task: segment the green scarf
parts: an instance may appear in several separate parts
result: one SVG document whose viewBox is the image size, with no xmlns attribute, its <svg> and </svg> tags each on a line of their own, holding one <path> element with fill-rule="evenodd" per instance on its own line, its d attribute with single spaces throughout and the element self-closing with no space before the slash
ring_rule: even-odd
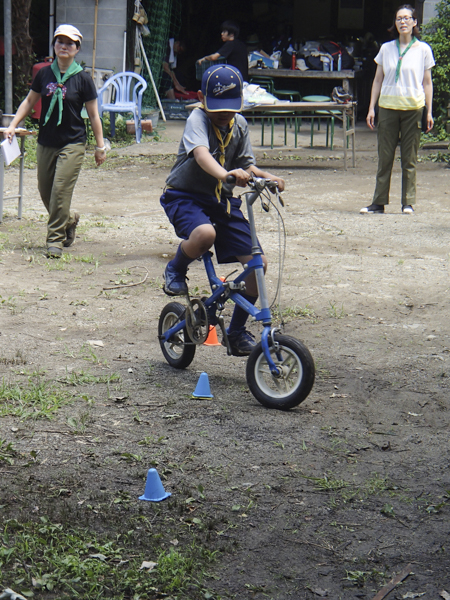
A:
<svg viewBox="0 0 450 600">
<path fill-rule="evenodd" d="M 418 39 L 414 36 L 413 36 L 411 41 L 403 52 L 402 54 L 400 51 L 400 45 L 399 40 L 397 37 L 396 44 L 398 49 L 399 55 L 399 57 L 396 69 L 395 79 L 395 83 L 397 83 L 398 79 L 399 79 L 402 60 L 406 53 L 417 40 Z"/>
<path fill-rule="evenodd" d="M 63 103 L 62 88 L 64 83 L 72 76 L 84 70 L 76 61 L 73 61 L 70 66 L 62 77 L 57 61 L 56 60 L 52 63 L 51 68 L 57 80 L 57 87 L 52 97 L 43 125 L 46 125 L 54 109 L 56 103 L 58 100 L 58 105 L 59 113 L 57 127 L 61 124 L 63 108 Z"/>
</svg>

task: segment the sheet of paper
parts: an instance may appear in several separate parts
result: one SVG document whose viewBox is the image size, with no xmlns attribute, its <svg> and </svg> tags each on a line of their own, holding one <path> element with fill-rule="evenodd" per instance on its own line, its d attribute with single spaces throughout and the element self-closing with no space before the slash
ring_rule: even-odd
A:
<svg viewBox="0 0 450 600">
<path fill-rule="evenodd" d="M 2 151 L 5 164 L 8 165 L 15 159 L 20 156 L 20 150 L 16 135 L 14 135 L 11 144 L 7 138 L 1 143 Z"/>
</svg>

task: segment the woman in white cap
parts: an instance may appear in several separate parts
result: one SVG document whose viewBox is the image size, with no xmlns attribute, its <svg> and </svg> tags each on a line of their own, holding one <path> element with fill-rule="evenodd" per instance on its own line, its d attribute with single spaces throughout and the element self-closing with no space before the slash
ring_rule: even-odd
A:
<svg viewBox="0 0 450 600">
<path fill-rule="evenodd" d="M 64 24 L 55 29 L 53 41 L 54 51 L 56 58 L 51 65 L 39 70 L 31 86 L 31 90 L 19 107 L 13 120 L 4 133 L 4 137 L 12 140 L 17 124 L 29 114 L 40 98 L 42 102 L 37 151 L 38 187 L 43 202 L 49 214 L 47 233 L 47 256 L 51 258 L 61 258 L 63 248 L 71 245 L 75 239 L 75 231 L 80 218 L 78 214 L 70 212 L 71 199 L 84 157 L 86 138 L 86 127 L 81 112 L 85 104 L 96 141 L 95 160 L 97 165 L 101 165 L 106 159 L 106 151 L 103 138 L 102 127 L 98 112 L 96 88 L 91 78 L 74 59 L 79 51 L 82 38 L 80 31 L 72 25 Z"/>
</svg>

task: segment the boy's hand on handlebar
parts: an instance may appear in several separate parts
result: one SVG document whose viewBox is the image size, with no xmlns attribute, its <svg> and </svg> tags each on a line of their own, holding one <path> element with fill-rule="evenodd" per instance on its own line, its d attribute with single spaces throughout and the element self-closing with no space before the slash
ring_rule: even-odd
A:
<svg viewBox="0 0 450 600">
<path fill-rule="evenodd" d="M 272 180 L 276 182 L 280 193 L 284 191 L 285 187 L 285 182 L 282 178 L 276 177 L 272 177 Z"/>
<path fill-rule="evenodd" d="M 223 181 L 226 181 L 227 177 L 231 176 L 235 178 L 236 182 L 234 184 L 240 187 L 246 187 L 248 183 L 252 176 L 243 169 L 236 169 L 230 171 L 223 177 Z"/>
</svg>

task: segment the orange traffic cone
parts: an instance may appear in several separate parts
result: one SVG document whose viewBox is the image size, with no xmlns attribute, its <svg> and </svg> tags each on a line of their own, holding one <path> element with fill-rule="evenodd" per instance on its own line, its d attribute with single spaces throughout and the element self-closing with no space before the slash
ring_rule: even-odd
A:
<svg viewBox="0 0 450 600">
<path fill-rule="evenodd" d="M 217 336 L 216 327 L 211 325 L 209 327 L 209 333 L 207 338 L 203 344 L 203 345 L 212 346 L 219 346 L 221 345 L 219 341 Z"/>
</svg>

